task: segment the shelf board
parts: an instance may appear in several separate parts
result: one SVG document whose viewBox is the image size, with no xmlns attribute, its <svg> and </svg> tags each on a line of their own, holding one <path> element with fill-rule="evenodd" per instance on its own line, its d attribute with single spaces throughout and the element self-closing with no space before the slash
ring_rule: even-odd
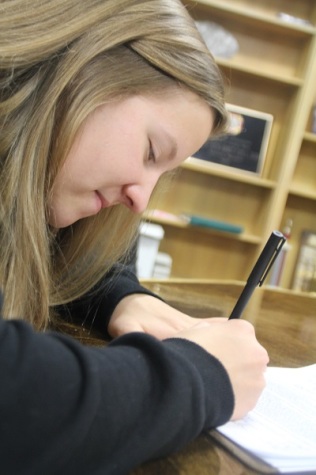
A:
<svg viewBox="0 0 316 475">
<path fill-rule="evenodd" d="M 314 35 L 316 32 L 316 27 L 313 25 L 294 23 L 288 22 L 270 14 L 253 8 L 245 8 L 244 6 L 236 4 L 234 1 L 227 2 L 220 2 L 217 0 L 196 0 L 193 2 L 195 6 L 202 5 L 207 7 L 211 7 L 216 10 L 237 15 L 246 19 L 259 22 L 273 27 L 282 28 L 288 31 L 289 34 L 302 35 Z"/>
<path fill-rule="evenodd" d="M 151 216 L 150 211 L 143 217 L 148 221 L 165 226 L 169 226 L 173 227 L 194 232 L 200 232 L 219 236 L 224 237 L 238 241 L 245 242 L 251 244 L 261 244 L 261 239 L 259 236 L 246 233 L 237 234 L 219 231 L 204 227 L 196 226 L 192 226 L 186 222 L 175 219 L 175 220 Z"/>
<path fill-rule="evenodd" d="M 197 164 L 193 156 L 188 159 L 180 167 L 198 172 L 207 174 L 229 180 L 247 184 L 254 186 L 270 189 L 274 189 L 276 186 L 275 182 L 250 173 L 240 171 L 230 170 L 230 168 L 207 162 L 205 165 L 201 159 Z"/>
<path fill-rule="evenodd" d="M 290 187 L 289 194 L 295 196 L 312 200 L 316 200 L 316 189 L 315 191 L 296 187 L 293 185 Z"/>
<path fill-rule="evenodd" d="M 312 142 L 316 143 L 316 133 L 309 132 L 305 132 L 303 136 L 303 139 L 306 141 Z"/>
<path fill-rule="evenodd" d="M 265 79 L 271 81 L 276 82 L 290 86 L 299 87 L 303 85 L 303 79 L 296 77 L 274 74 L 273 71 L 269 72 L 243 64 L 238 63 L 238 58 L 237 60 L 233 58 L 228 60 L 223 58 L 215 57 L 216 61 L 219 66 L 223 68 L 235 71 L 244 73 L 258 78 Z"/>
</svg>

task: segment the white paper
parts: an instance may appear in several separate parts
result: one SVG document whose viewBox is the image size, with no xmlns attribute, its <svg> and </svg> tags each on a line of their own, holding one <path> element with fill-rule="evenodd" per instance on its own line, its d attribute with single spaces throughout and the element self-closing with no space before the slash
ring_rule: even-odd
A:
<svg viewBox="0 0 316 475">
<path fill-rule="evenodd" d="M 254 410 L 249 413 L 245 418 L 239 421 L 230 422 L 218 428 L 218 431 L 242 447 L 254 453 L 259 457 L 282 472 L 293 472 L 303 470 L 312 470 L 316 475 L 316 364 L 300 368 L 282 368 L 268 367 L 266 375 L 267 385 L 260 398 Z"/>
</svg>

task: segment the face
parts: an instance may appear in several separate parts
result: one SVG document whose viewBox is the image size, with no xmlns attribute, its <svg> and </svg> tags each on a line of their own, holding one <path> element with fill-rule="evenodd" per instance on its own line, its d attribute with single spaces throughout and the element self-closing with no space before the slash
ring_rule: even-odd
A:
<svg viewBox="0 0 316 475">
<path fill-rule="evenodd" d="M 175 89 L 174 93 L 170 93 L 164 96 L 134 96 L 100 106 L 84 122 L 77 135 L 64 164 L 55 180 L 49 202 L 49 222 L 55 229 L 66 227 L 83 218 L 97 214 L 101 209 L 121 204 L 126 206 L 135 213 L 141 213 L 145 210 L 153 190 L 161 175 L 177 167 L 180 163 L 199 149 L 209 136 L 213 125 L 213 117 L 210 107 L 199 97 L 189 91 Z"/>
</svg>

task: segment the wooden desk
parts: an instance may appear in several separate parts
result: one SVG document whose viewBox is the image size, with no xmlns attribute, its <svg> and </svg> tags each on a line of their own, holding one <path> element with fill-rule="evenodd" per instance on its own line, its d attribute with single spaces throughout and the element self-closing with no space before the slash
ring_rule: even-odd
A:
<svg viewBox="0 0 316 475">
<path fill-rule="evenodd" d="M 296 367 L 316 363 L 316 294 L 294 294 L 288 291 L 281 291 L 277 289 L 257 288 L 244 313 L 243 317 L 253 323 L 256 329 L 257 338 L 269 352 L 271 366 L 279 366 Z M 228 317 L 242 289 L 244 284 L 239 282 L 182 280 L 142 281 L 143 285 L 162 297 L 173 306 L 192 316 L 200 317 L 221 316 Z M 255 472 L 246 467 L 231 455 L 215 444 L 207 435 L 203 434 L 180 452 L 169 457 L 145 464 L 134 471 L 129 475 L 253 475 L 260 472 Z M 104 340 L 99 340 L 82 328 L 73 328 L 64 324 L 60 330 L 69 332 L 84 343 L 104 345 Z"/>
<path fill-rule="evenodd" d="M 293 294 L 289 292 L 275 289 L 257 288 L 245 311 L 244 317 L 255 325 L 257 338 L 269 352 L 270 360 L 270 365 L 295 367 L 316 363 L 316 295 Z M 243 287 L 243 283 L 231 282 L 218 282 L 174 280 L 172 281 L 144 281 L 143 284 L 158 294 L 175 307 L 193 316 L 228 316 Z M 228 453 L 218 446 L 205 435 L 202 435 L 179 453 L 157 461 L 148 463 L 133 471 L 133 475 L 253 475 L 257 473 L 249 469 Z"/>
</svg>

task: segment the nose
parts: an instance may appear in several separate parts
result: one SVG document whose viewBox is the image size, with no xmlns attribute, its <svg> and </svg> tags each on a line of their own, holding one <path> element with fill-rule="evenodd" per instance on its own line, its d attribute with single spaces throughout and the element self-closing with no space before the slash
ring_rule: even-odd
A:
<svg viewBox="0 0 316 475">
<path fill-rule="evenodd" d="M 123 189 L 124 197 L 124 204 L 129 208 L 135 213 L 139 214 L 143 213 L 146 209 L 153 191 L 159 178 L 158 176 L 153 178 L 142 183 L 137 183 L 125 185 Z"/>
</svg>

